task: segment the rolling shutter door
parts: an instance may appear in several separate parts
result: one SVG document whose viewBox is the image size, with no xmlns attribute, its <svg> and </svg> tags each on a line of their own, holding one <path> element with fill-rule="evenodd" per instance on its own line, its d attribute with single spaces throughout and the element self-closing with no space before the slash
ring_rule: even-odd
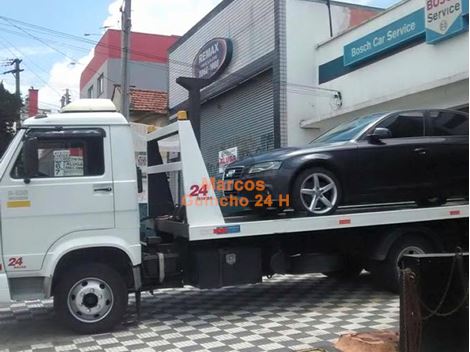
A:
<svg viewBox="0 0 470 352">
<path fill-rule="evenodd" d="M 219 96 L 205 103 L 201 109 L 201 150 L 210 176 L 219 176 L 218 171 L 218 152 L 233 147 L 238 147 L 238 159 L 274 148 L 273 97 L 272 74 L 271 70 L 253 78 L 230 91 Z"/>
</svg>

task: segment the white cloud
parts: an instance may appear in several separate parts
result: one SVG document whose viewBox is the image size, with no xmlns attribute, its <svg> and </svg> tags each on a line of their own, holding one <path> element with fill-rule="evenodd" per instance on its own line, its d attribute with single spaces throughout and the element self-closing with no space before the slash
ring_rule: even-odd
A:
<svg viewBox="0 0 470 352">
<path fill-rule="evenodd" d="M 178 35 L 182 35 L 188 30 L 198 21 L 218 4 L 221 0 L 138 0 L 132 2 L 132 30 L 139 32 L 154 33 L 170 35 L 173 34 Z M 104 26 L 110 26 L 113 28 L 119 28 L 121 16 L 120 7 L 123 1 L 117 0 L 110 4 L 108 8 L 109 16 L 104 22 Z"/>
<path fill-rule="evenodd" d="M 90 51 L 87 55 L 74 62 L 69 59 L 64 59 L 53 64 L 53 65 L 49 72 L 49 77 L 46 84 L 34 87 L 39 89 L 39 108 L 57 110 L 60 106 L 60 100 L 66 89 L 69 89 L 72 100 L 79 98 L 79 82 L 81 73 L 87 64 L 91 59 L 93 55 L 93 51 Z M 28 87 L 22 89 L 23 94 L 26 95 Z"/>
<path fill-rule="evenodd" d="M 222 0 L 137 0 L 132 2 L 132 31 L 163 34 L 169 35 L 171 34 L 182 35 L 206 14 L 216 6 Z M 70 60 L 65 60 L 55 63 L 51 69 L 49 77 L 48 84 L 40 87 L 39 96 L 39 106 L 45 108 L 51 108 L 51 105 L 60 106 L 60 97 L 57 93 L 57 91 L 64 93 L 66 88 L 71 89 L 72 100 L 79 98 L 79 83 L 80 75 L 86 65 L 93 56 L 91 51 L 88 55 L 79 59 L 78 63 L 74 65 L 70 65 Z M 121 19 L 120 7 L 123 1 L 117 0 L 111 3 L 108 8 L 108 17 L 103 21 L 103 26 L 109 26 L 116 29 L 120 28 L 120 17 Z"/>
<path fill-rule="evenodd" d="M 51 105 L 60 106 L 60 96 L 58 93 L 64 94 L 66 89 L 69 89 L 72 100 L 79 98 L 79 82 L 81 73 L 93 56 L 93 51 L 90 51 L 87 55 L 81 58 L 76 62 L 72 62 L 68 59 L 55 63 L 50 70 L 48 84 L 40 88 L 39 95 L 40 107 L 47 108 L 51 108 Z M 44 106 L 40 106 L 42 102 Z"/>
</svg>

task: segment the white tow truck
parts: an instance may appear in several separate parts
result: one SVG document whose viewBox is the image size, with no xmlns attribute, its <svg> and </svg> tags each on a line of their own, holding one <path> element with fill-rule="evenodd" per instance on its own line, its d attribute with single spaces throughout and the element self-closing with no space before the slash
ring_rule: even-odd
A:
<svg viewBox="0 0 470 352">
<path fill-rule="evenodd" d="M 312 217 L 298 216 L 288 213 L 262 218 L 255 215 L 224 216 L 211 183 L 189 120 L 180 120 L 148 134 L 148 165 L 150 218 L 140 223 L 137 198 L 139 179 L 135 164 L 131 130 L 125 118 L 117 112 L 109 100 L 79 100 L 65 107 L 61 113 L 26 120 L 0 161 L 0 256 L 0 302 L 53 298 L 58 317 L 69 327 L 83 333 L 107 331 L 120 322 L 127 307 L 129 293 L 135 293 L 139 303 L 140 292 L 187 285 L 203 288 L 209 288 L 261 282 L 264 277 L 276 274 L 292 274 L 317 272 L 336 277 L 351 277 L 366 269 L 396 289 L 398 273 L 397 262 L 404 253 L 419 253 L 433 251 L 452 251 L 458 245 L 468 249 L 468 201 L 456 200 L 437 207 L 419 208 L 411 204 L 395 204 L 340 208 L 335 215 Z M 180 174 L 179 196 L 194 197 L 195 204 L 184 207 L 175 207 L 168 183 L 168 174 Z M 179 138 L 179 155 L 174 162 L 162 163 L 158 144 L 168 138 Z M 193 192 L 194 188 L 203 184 L 206 188 L 203 195 Z"/>
</svg>

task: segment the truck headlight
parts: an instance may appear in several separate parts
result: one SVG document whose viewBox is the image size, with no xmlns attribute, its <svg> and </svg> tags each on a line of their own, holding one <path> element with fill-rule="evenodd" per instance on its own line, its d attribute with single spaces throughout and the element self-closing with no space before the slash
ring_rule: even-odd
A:
<svg viewBox="0 0 470 352">
<path fill-rule="evenodd" d="M 275 170 L 279 169 L 281 165 L 281 161 L 268 161 L 270 162 L 265 162 L 253 165 L 249 170 L 248 173 L 251 174 L 257 173 L 270 170 Z"/>
</svg>

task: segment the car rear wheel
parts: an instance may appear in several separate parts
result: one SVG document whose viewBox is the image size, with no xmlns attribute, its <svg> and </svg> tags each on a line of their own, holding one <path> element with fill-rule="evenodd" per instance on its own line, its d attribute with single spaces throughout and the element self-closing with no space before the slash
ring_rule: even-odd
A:
<svg viewBox="0 0 470 352">
<path fill-rule="evenodd" d="M 325 215 L 333 213 L 338 206 L 341 195 L 341 188 L 337 177 L 330 171 L 321 167 L 314 167 L 302 171 L 295 180 L 292 190 L 292 200 L 293 208 L 298 211 L 305 211 L 310 215 Z"/>
</svg>

